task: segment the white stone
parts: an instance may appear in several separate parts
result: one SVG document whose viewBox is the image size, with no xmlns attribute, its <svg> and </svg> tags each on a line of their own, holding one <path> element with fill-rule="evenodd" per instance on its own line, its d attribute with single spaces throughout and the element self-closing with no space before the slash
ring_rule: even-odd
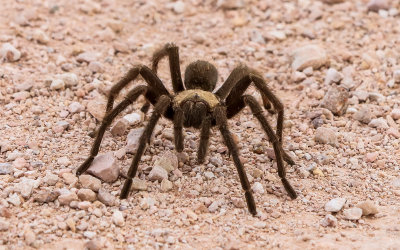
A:
<svg viewBox="0 0 400 250">
<path fill-rule="evenodd" d="M 358 204 L 357 205 L 358 208 L 362 209 L 362 215 L 366 216 L 367 215 L 374 215 L 378 213 L 378 209 L 377 207 L 372 201 L 368 200 L 369 201 L 365 201 Z"/>
<path fill-rule="evenodd" d="M 316 45 L 308 45 L 295 49 L 292 55 L 292 63 L 291 65 L 294 71 L 300 71 L 308 67 L 312 67 L 315 69 L 317 69 L 322 66 L 328 63 L 328 58 L 326 53 L 324 49 Z"/>
<path fill-rule="evenodd" d="M 55 79 L 51 82 L 50 89 L 55 90 L 59 90 L 64 88 L 65 86 L 65 84 L 63 80 L 61 79 Z"/>
<path fill-rule="evenodd" d="M 343 74 L 342 74 L 335 69 L 333 68 L 329 68 L 326 74 L 325 80 L 324 83 L 325 84 L 327 85 L 333 83 L 339 83 L 343 78 Z"/>
<path fill-rule="evenodd" d="M 108 206 L 113 206 L 115 202 L 115 197 L 103 188 L 100 188 L 98 194 L 98 200 Z"/>
<path fill-rule="evenodd" d="M 180 14 L 184 12 L 185 10 L 185 3 L 182 1 L 177 1 L 172 4 L 172 8 L 175 13 Z"/>
<path fill-rule="evenodd" d="M 169 173 L 175 169 L 179 168 L 178 167 L 178 159 L 176 155 L 171 151 L 166 151 L 162 156 L 155 161 L 154 166 L 158 166 L 163 168 Z"/>
<path fill-rule="evenodd" d="M 138 113 L 130 113 L 132 114 L 128 114 L 123 117 L 123 119 L 125 119 L 128 123 L 130 126 L 135 125 L 141 122 L 142 120 L 143 115 L 142 115 Z"/>
<path fill-rule="evenodd" d="M 145 197 L 141 199 L 140 205 L 141 209 L 146 210 L 154 206 L 155 206 L 156 202 L 153 198 L 149 197 Z"/>
<path fill-rule="evenodd" d="M 362 209 L 357 207 L 351 207 L 353 208 L 345 209 L 343 212 L 344 217 L 349 220 L 357 220 L 361 218 L 362 214 Z"/>
<path fill-rule="evenodd" d="M 78 83 L 78 78 L 76 74 L 72 73 L 65 73 L 57 75 L 58 79 L 64 80 L 63 81 L 66 87 L 76 86 Z"/>
<path fill-rule="evenodd" d="M 122 212 L 118 211 L 120 210 L 115 210 L 112 216 L 112 220 L 115 225 L 120 227 L 124 226 L 125 222 Z"/>
<path fill-rule="evenodd" d="M 252 189 L 254 193 L 258 193 L 263 194 L 265 192 L 264 189 L 263 185 L 259 182 L 255 182 L 253 185 Z"/>
<path fill-rule="evenodd" d="M 57 163 L 62 166 L 68 166 L 72 163 L 71 162 L 68 157 L 64 156 L 62 157 L 61 157 L 57 159 Z"/>
<path fill-rule="evenodd" d="M 379 117 L 381 118 L 372 119 L 368 125 L 369 126 L 373 128 L 384 129 L 390 128 L 389 127 L 387 122 L 383 117 Z"/>
<path fill-rule="evenodd" d="M 50 39 L 45 32 L 39 29 L 35 29 L 37 30 L 34 30 L 33 35 L 32 34 L 33 39 L 37 41 L 38 43 L 43 44 L 47 44 L 50 40 Z"/>
<path fill-rule="evenodd" d="M 68 110 L 72 113 L 78 113 L 82 111 L 83 111 L 84 108 L 83 105 L 82 105 L 78 102 L 73 102 L 68 106 Z"/>
<path fill-rule="evenodd" d="M 339 212 L 342 208 L 346 202 L 346 199 L 344 198 L 336 198 L 331 200 L 325 204 L 325 211 L 330 212 Z"/>
<path fill-rule="evenodd" d="M 21 204 L 21 200 L 20 196 L 16 193 L 11 193 L 13 194 L 10 194 L 8 199 L 7 200 L 7 201 L 15 206 L 20 206 Z"/>
<path fill-rule="evenodd" d="M 21 52 L 14 47 L 14 46 L 9 43 L 4 43 L 0 51 L 0 59 L 3 61 L 14 62 L 19 60 L 21 56 Z"/>
</svg>

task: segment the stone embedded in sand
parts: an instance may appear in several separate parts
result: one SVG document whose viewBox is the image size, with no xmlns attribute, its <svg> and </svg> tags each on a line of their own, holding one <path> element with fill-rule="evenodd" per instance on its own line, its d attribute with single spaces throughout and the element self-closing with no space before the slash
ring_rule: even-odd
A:
<svg viewBox="0 0 400 250">
<path fill-rule="evenodd" d="M 178 167 L 178 159 L 176 155 L 172 152 L 171 151 L 167 151 L 159 158 L 155 161 L 154 166 L 158 166 L 163 168 L 169 173 L 175 169 L 179 168 Z"/>
<path fill-rule="evenodd" d="M 120 136 L 124 134 L 128 126 L 128 121 L 127 121 L 123 118 L 121 119 L 119 119 L 113 126 L 110 131 L 113 136 Z"/>
<path fill-rule="evenodd" d="M 339 212 L 342 208 L 346 202 L 346 199 L 344 198 L 336 198 L 331 200 L 325 204 L 325 211 L 330 212 Z"/>
<path fill-rule="evenodd" d="M 89 189 L 83 188 L 84 189 L 79 189 L 77 193 L 79 199 L 83 201 L 89 201 L 91 202 L 96 200 L 96 193 Z"/>
<path fill-rule="evenodd" d="M 137 128 L 130 130 L 130 131 L 127 136 L 127 140 L 126 151 L 128 153 L 135 153 L 138 147 L 139 143 L 139 139 L 142 134 L 144 130 L 144 128 Z"/>
<path fill-rule="evenodd" d="M 9 43 L 5 43 L 2 46 L 1 50 L 0 48 L 0 60 L 4 60 L 10 62 L 14 62 L 19 60 L 21 56 L 21 52 L 14 47 L 14 46 Z"/>
<path fill-rule="evenodd" d="M 159 166 L 154 166 L 150 172 L 149 175 L 149 180 L 154 181 L 162 181 L 164 179 L 168 179 L 168 171 L 163 168 Z"/>
<path fill-rule="evenodd" d="M 330 214 L 327 214 L 323 220 L 321 221 L 321 225 L 325 227 L 336 227 L 337 223 L 337 218 Z"/>
<path fill-rule="evenodd" d="M 390 5 L 388 0 L 370 0 L 367 6 L 368 10 L 371 11 L 377 12 L 382 9 L 384 9 L 385 10 L 390 8 Z"/>
<path fill-rule="evenodd" d="M 321 103 L 321 107 L 326 108 L 336 115 L 341 115 L 345 113 L 348 105 L 349 93 L 345 88 L 334 85 L 328 90 L 323 99 Z"/>
<path fill-rule="evenodd" d="M 317 45 L 307 45 L 302 47 L 295 49 L 292 55 L 293 60 L 291 65 L 293 70 L 296 71 L 300 71 L 306 68 L 311 67 L 314 69 L 317 69 L 324 65 L 328 64 L 329 63 L 327 55 L 324 49 L 320 47 Z"/>
<path fill-rule="evenodd" d="M 116 159 L 114 157 L 112 152 L 108 152 L 108 153 L 96 156 L 91 165 L 87 171 L 88 173 L 92 174 L 97 177 L 106 182 L 112 182 L 116 181 L 119 175 L 119 168 L 117 165 Z"/>
<path fill-rule="evenodd" d="M 105 113 L 106 102 L 105 101 L 102 97 L 97 97 L 97 98 L 90 100 L 87 104 L 87 111 L 94 117 L 99 121 L 101 121 L 102 120 Z"/>
<path fill-rule="evenodd" d="M 70 193 L 63 194 L 58 197 L 58 199 L 61 205 L 68 205 L 73 201 L 78 201 L 78 196 L 73 192 L 68 192 Z"/>
<path fill-rule="evenodd" d="M 322 127 L 318 127 L 315 134 L 315 141 L 324 144 L 329 144 L 333 146 L 336 146 L 337 144 L 337 137 L 336 133 L 333 129 L 329 128 Z"/>
<path fill-rule="evenodd" d="M 97 192 L 101 187 L 101 181 L 98 179 L 90 175 L 82 175 L 80 176 L 79 177 L 79 181 L 81 184 L 83 188 L 87 188 L 92 190 L 93 191 Z"/>
<path fill-rule="evenodd" d="M 353 208 L 345 209 L 343 212 L 344 217 L 349 220 L 357 220 L 361 218 L 362 214 L 363 213 L 361 208 L 355 207 L 351 207 Z"/>
<path fill-rule="evenodd" d="M 374 215 L 378 213 L 378 209 L 377 207 L 372 201 L 368 200 L 369 201 L 365 201 L 358 204 L 357 205 L 358 208 L 362 209 L 362 215 L 366 216 L 367 215 Z"/>
<path fill-rule="evenodd" d="M 113 206 L 115 202 L 115 197 L 107 191 L 105 189 L 101 188 L 98 193 L 98 195 L 97 197 L 99 201 L 108 206 Z"/>
</svg>

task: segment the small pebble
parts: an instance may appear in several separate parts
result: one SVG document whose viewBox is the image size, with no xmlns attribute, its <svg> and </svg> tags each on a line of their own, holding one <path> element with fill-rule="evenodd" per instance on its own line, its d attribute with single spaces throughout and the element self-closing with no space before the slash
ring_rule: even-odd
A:
<svg viewBox="0 0 400 250">
<path fill-rule="evenodd" d="M 366 216 L 369 215 L 374 215 L 378 213 L 379 212 L 377 206 L 372 201 L 368 200 L 368 201 L 361 202 L 358 204 L 357 205 L 358 208 L 362 209 L 362 215 Z"/>
<path fill-rule="evenodd" d="M 121 211 L 117 210 L 116 209 L 113 213 L 112 218 L 113 223 L 117 226 L 121 227 L 124 226 L 125 222 L 125 220 Z"/>
<path fill-rule="evenodd" d="M 325 204 L 325 211 L 330 212 L 339 212 L 342 208 L 346 202 L 346 199 L 344 198 L 336 198 L 331 200 Z"/>
<path fill-rule="evenodd" d="M 363 212 L 361 208 L 355 207 L 351 207 L 353 208 L 345 209 L 343 212 L 344 217 L 348 220 L 357 220 L 361 218 Z"/>
</svg>

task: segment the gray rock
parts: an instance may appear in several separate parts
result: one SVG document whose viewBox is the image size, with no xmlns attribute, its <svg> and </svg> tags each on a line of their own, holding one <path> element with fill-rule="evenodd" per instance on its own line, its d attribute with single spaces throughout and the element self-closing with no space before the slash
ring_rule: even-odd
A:
<svg viewBox="0 0 400 250">
<path fill-rule="evenodd" d="M 367 215 L 374 215 L 378 213 L 378 209 L 377 207 L 372 201 L 368 200 L 369 201 L 365 201 L 358 204 L 357 205 L 358 208 L 362 209 L 362 215 L 366 216 Z"/>
<path fill-rule="evenodd" d="M 313 69 L 317 69 L 322 66 L 328 63 L 329 61 L 326 53 L 324 49 L 316 45 L 306 45 L 295 50 L 292 55 L 292 62 L 291 67 L 296 71 L 300 71 L 308 67 L 312 67 Z"/>
<path fill-rule="evenodd" d="M 371 11 L 377 12 L 382 9 L 386 10 L 390 8 L 390 5 L 388 0 L 370 0 L 367 6 L 368 10 Z"/>
<path fill-rule="evenodd" d="M 355 207 L 351 207 L 353 208 L 345 209 L 343 212 L 344 217 L 348 220 L 357 220 L 361 218 L 363 212 L 361 208 Z"/>
<path fill-rule="evenodd" d="M 83 188 L 87 188 L 93 191 L 98 192 L 101 187 L 101 181 L 98 179 L 90 175 L 83 175 L 79 176 L 79 181 L 81 185 Z"/>
<path fill-rule="evenodd" d="M 330 212 L 339 212 L 342 208 L 346 202 L 346 199 L 344 198 L 336 198 L 331 200 L 325 204 L 325 211 Z"/>
<path fill-rule="evenodd" d="M 108 206 L 113 206 L 115 203 L 115 197 L 107 191 L 105 189 L 101 188 L 102 189 L 99 189 L 98 195 L 97 197 L 99 201 Z"/>
<path fill-rule="evenodd" d="M 365 106 L 361 106 L 360 110 L 355 113 L 354 113 L 353 117 L 354 119 L 366 124 L 367 124 L 371 121 L 372 117 L 372 114 L 369 108 L 370 107 Z"/>
<path fill-rule="evenodd" d="M 164 179 L 168 179 L 168 172 L 163 168 L 159 166 L 154 166 L 150 172 L 149 175 L 149 180 L 154 181 L 162 181 Z"/>
<path fill-rule="evenodd" d="M 132 154 L 136 153 L 137 147 L 138 149 L 139 139 L 144 130 L 144 128 L 137 128 L 130 130 L 130 131 L 127 136 L 127 140 L 126 151 L 128 153 L 132 153 Z"/>
<path fill-rule="evenodd" d="M 336 227 L 337 225 L 337 221 L 336 217 L 332 216 L 334 215 L 329 214 L 328 213 L 322 221 L 321 220 L 321 225 L 325 227 Z"/>
<path fill-rule="evenodd" d="M 203 173 L 205 174 L 203 175 L 207 178 L 205 179 L 211 180 L 209 179 L 215 178 L 215 174 L 214 176 L 213 172 L 207 171 Z"/>
<path fill-rule="evenodd" d="M 162 156 L 155 161 L 154 166 L 158 166 L 163 168 L 169 173 L 175 169 L 179 168 L 178 167 L 178 159 L 176 155 L 171 151 L 166 151 Z"/>
<path fill-rule="evenodd" d="M 336 133 L 333 129 L 329 128 L 322 127 L 318 127 L 315 134 L 315 141 L 324 144 L 329 144 L 333 146 L 336 146 L 338 142 L 337 141 L 337 137 Z"/>
<path fill-rule="evenodd" d="M 123 119 L 125 119 L 128 123 L 131 127 L 131 125 L 135 125 L 139 123 L 143 120 L 143 115 L 135 112 L 134 113 L 128 114 L 123 117 Z"/>
<path fill-rule="evenodd" d="M 372 119 L 368 125 L 369 127 L 381 129 L 388 129 L 389 127 L 387 122 L 383 117 L 379 117 L 381 118 Z"/>
<path fill-rule="evenodd" d="M 324 84 L 328 85 L 332 83 L 339 83 L 343 78 L 343 74 L 342 74 L 335 69 L 333 68 L 329 68 L 326 74 L 325 81 L 324 79 Z"/>
<path fill-rule="evenodd" d="M 113 136 L 119 136 L 123 135 L 128 127 L 128 122 L 123 118 L 117 121 L 111 129 L 110 131 Z"/>
<path fill-rule="evenodd" d="M 14 170 L 12 165 L 8 163 L 0 163 L 0 175 L 2 175 L 13 174 Z"/>
<path fill-rule="evenodd" d="M 119 175 L 119 168 L 115 159 L 112 152 L 109 152 L 104 154 L 96 156 L 91 165 L 87 171 L 88 173 L 92 174 L 97 177 L 106 182 L 112 182 L 116 181 Z"/>
<path fill-rule="evenodd" d="M 344 114 L 346 110 L 348 105 L 349 93 L 345 88 L 339 86 L 333 85 L 328 91 L 325 95 L 321 103 L 321 107 L 326 108 L 336 115 L 340 115 Z"/>
</svg>

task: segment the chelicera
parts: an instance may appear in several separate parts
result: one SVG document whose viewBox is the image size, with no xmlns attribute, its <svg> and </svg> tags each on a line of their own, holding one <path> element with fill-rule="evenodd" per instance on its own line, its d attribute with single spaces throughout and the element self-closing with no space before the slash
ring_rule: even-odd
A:
<svg viewBox="0 0 400 250">
<path fill-rule="evenodd" d="M 208 147 L 211 127 L 216 126 L 219 130 L 236 166 L 249 210 L 252 215 L 256 215 L 256 207 L 251 188 L 244 167 L 239 158 L 239 152 L 228 127 L 227 120 L 237 115 L 246 105 L 250 108 L 253 114 L 257 118 L 272 144 L 275 153 L 279 176 L 287 192 L 293 200 L 298 196 L 286 178 L 284 163 L 294 164 L 293 160 L 285 153 L 282 147 L 283 117 L 284 109 L 282 104 L 269 88 L 263 78 L 255 71 L 243 65 L 236 67 L 218 90 L 214 91 L 218 77 L 217 69 L 211 63 L 199 60 L 189 64 L 185 71 L 185 78 L 183 83 L 180 69 L 178 47 L 170 43 L 154 53 L 152 63 L 152 69 L 142 65 L 132 67 L 123 78 L 111 88 L 106 109 L 106 113 L 98 130 L 89 156 L 83 164 L 77 169 L 76 174 L 80 175 L 88 169 L 98 152 L 105 131 L 110 125 L 116 116 L 137 100 L 139 96 L 143 95 L 147 102 L 142 109 L 145 113 L 151 104 L 155 107 L 139 140 L 139 146 L 130 167 L 120 195 L 121 199 L 127 198 L 141 158 L 150 139 L 157 122 L 162 116 L 172 121 L 174 128 L 174 140 L 176 151 L 182 152 L 184 137 L 182 131 L 184 127 L 192 127 L 200 129 L 200 140 L 197 157 L 199 165 L 204 161 Z M 157 67 L 160 60 L 168 55 L 172 83 L 174 94 L 170 94 L 157 75 Z M 270 112 L 278 114 L 277 121 L 276 134 L 265 117 L 263 109 L 254 96 L 243 94 L 252 82 L 261 94 L 264 108 Z M 114 100 L 122 89 L 132 81 L 140 75 L 148 85 L 137 86 L 130 91 L 121 102 L 114 107 Z"/>
</svg>

